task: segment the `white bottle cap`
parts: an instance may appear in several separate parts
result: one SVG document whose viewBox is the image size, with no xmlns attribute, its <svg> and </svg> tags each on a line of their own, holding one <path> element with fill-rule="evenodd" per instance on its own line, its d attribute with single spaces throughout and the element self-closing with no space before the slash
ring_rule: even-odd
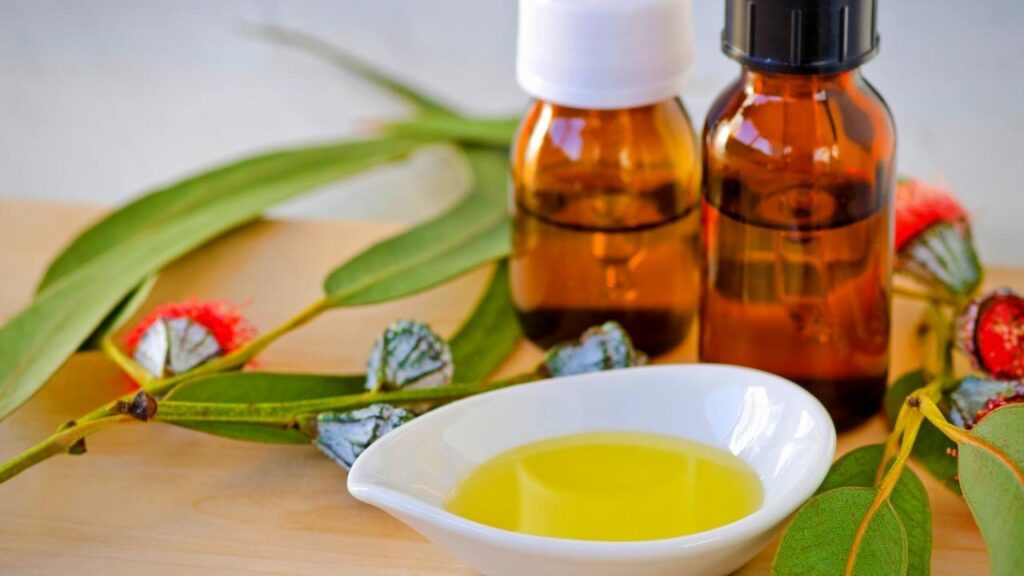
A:
<svg viewBox="0 0 1024 576">
<path fill-rule="evenodd" d="M 538 99 L 570 107 L 589 109 L 621 109 L 647 105 L 673 98 L 681 92 L 693 62 L 692 15 L 692 0 L 520 0 L 517 69 L 518 82 L 525 91 Z"/>
</svg>

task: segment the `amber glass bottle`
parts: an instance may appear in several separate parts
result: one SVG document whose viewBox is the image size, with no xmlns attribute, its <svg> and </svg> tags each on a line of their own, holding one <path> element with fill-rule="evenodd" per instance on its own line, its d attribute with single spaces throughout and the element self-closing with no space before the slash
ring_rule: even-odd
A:
<svg viewBox="0 0 1024 576">
<path fill-rule="evenodd" d="M 689 65 L 689 3 L 676 0 L 643 0 L 634 4 L 569 0 L 521 0 L 518 80 L 536 99 L 525 116 L 511 152 L 514 235 L 510 270 L 512 295 L 526 336 L 543 347 L 578 336 L 587 328 L 611 319 L 623 324 L 640 350 L 654 355 L 666 351 L 682 340 L 696 316 L 699 291 L 699 157 L 697 137 L 677 95 Z M 633 46 L 633 53 L 622 53 L 622 45 Z M 613 35 L 622 44 L 607 41 Z"/>
<path fill-rule="evenodd" d="M 704 132 L 703 244 L 705 268 L 699 351 L 702 361 L 739 364 L 767 370 L 799 382 L 823 402 L 840 428 L 849 426 L 876 412 L 881 402 L 888 374 L 891 256 L 891 195 L 894 184 L 895 129 L 884 101 L 859 73 L 858 66 L 875 53 L 874 2 L 867 0 L 728 2 L 725 51 L 745 64 L 741 78 L 717 98 L 709 113 Z"/>
</svg>

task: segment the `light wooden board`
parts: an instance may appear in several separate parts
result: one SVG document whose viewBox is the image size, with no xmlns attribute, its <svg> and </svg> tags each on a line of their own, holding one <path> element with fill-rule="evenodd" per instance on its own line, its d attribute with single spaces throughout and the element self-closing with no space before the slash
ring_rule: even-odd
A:
<svg viewBox="0 0 1024 576">
<path fill-rule="evenodd" d="M 0 486 L 0 574 L 5 575 L 347 575 L 376 576 L 474 574 L 452 557 L 385 514 L 353 500 L 345 490 L 345 472 L 311 448 L 256 445 L 215 438 L 163 425 L 131 424 L 104 431 L 88 441 L 88 455 L 53 459 Z M 266 330 L 318 297 L 325 272 L 366 246 L 398 230 L 397 226 L 378 223 L 315 223 L 261 222 L 244 228 L 170 267 L 161 277 L 150 303 L 190 297 L 224 298 L 245 304 L 245 312 L 256 325 Z M 482 269 L 438 289 L 398 302 L 332 312 L 275 344 L 259 359 L 262 369 L 319 372 L 360 372 L 375 336 L 392 320 L 404 316 L 426 321 L 446 335 L 454 331 L 480 292 L 489 272 Z M 0 321 L 9 317 L 28 301 L 49 258 L 83 226 L 102 212 L 96 208 L 0 200 Z M 34 399 L 0 426 L 0 458 L 6 459 L 46 436 L 60 424 L 126 391 L 124 379 L 98 354 L 81 354 L 72 359 Z M 964 503 L 922 474 L 933 504 L 934 528 L 933 574 L 955 575 L 987 574 L 985 547 Z M 911 330 L 920 309 L 914 304 L 899 303 L 895 316 L 893 373 L 899 373 L 917 362 Z M 840 437 L 840 452 L 884 439 L 886 424 L 881 416 Z M 534 364 L 540 352 L 524 342 L 501 370 L 509 374 Z M 990 284 L 1024 287 L 1024 270 L 991 270 Z M 772 555 L 769 548 L 739 573 L 744 575 L 767 574 Z M 691 343 L 660 361 L 691 361 L 694 355 Z"/>
</svg>

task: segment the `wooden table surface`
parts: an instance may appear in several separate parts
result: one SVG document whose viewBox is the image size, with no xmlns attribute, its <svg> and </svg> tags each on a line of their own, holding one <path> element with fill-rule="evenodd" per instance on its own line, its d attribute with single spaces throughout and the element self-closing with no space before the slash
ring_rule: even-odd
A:
<svg viewBox="0 0 1024 576">
<path fill-rule="evenodd" d="M 164 425 L 142 423 L 117 426 L 88 439 L 88 455 L 57 457 L 0 486 L 0 575 L 349 575 L 374 576 L 474 574 L 471 570 L 386 514 L 351 499 L 345 488 L 345 472 L 310 447 L 257 445 L 216 438 Z M 369 244 L 399 230 L 385 223 L 261 222 L 243 228 L 171 266 L 162 276 L 147 305 L 191 296 L 228 299 L 245 304 L 245 312 L 258 327 L 267 330 L 319 296 L 322 278 L 330 269 Z M 398 302 L 334 311 L 272 345 L 260 358 L 261 369 L 315 372 L 351 372 L 361 370 L 375 336 L 394 318 L 411 317 L 427 322 L 444 335 L 455 331 L 489 274 L 482 269 L 434 290 Z M 97 208 L 5 200 L 0 203 L 0 322 L 27 303 L 48 260 L 83 226 L 103 212 Z M 86 352 L 75 357 L 21 410 L 0 424 L 0 458 L 7 459 L 48 435 L 60 424 L 126 391 L 124 381 L 100 354 Z M 934 521 L 933 574 L 987 575 L 988 564 L 983 543 L 964 502 L 921 473 L 931 498 Z M 914 366 L 917 355 L 910 332 L 919 312 L 918 305 L 900 301 L 895 312 L 893 374 Z M 840 437 L 839 453 L 884 439 L 887 423 L 881 416 Z M 524 342 L 501 370 L 510 374 L 538 360 L 540 351 Z M 1024 287 L 1024 270 L 990 269 L 989 284 Z M 738 573 L 744 575 L 767 574 L 773 552 L 770 547 Z M 688 345 L 658 361 L 693 361 L 692 337 Z"/>
</svg>

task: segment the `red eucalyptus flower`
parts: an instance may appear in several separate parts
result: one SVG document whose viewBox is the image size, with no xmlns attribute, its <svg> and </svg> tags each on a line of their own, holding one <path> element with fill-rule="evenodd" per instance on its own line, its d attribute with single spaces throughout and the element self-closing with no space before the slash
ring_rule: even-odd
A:
<svg viewBox="0 0 1024 576">
<path fill-rule="evenodd" d="M 1014 380 L 1010 381 L 993 379 L 985 377 L 967 376 L 961 380 L 957 387 L 948 393 L 949 418 L 953 424 L 970 430 L 982 419 L 994 410 L 1006 405 L 1024 402 L 1024 381 Z"/>
<path fill-rule="evenodd" d="M 989 400 L 984 407 L 976 413 L 974 421 L 974 426 L 983 419 L 983 418 L 996 409 L 1007 405 L 1024 403 L 1024 392 L 1018 392 L 1017 394 L 1008 396 L 1001 395 Z"/>
<path fill-rule="evenodd" d="M 255 336 L 256 330 L 240 313 L 235 305 L 225 301 L 202 301 L 194 298 L 185 302 L 163 304 L 157 307 L 140 323 L 125 334 L 123 344 L 128 353 L 148 372 L 158 378 L 182 373 L 210 360 L 231 352 Z"/>
<path fill-rule="evenodd" d="M 959 346 L 968 356 L 975 367 L 988 373 L 1000 380 L 1024 379 L 1024 298 L 1009 289 L 1004 288 L 984 295 L 972 301 L 960 318 Z"/>
<path fill-rule="evenodd" d="M 969 222 L 966 211 L 947 189 L 913 180 L 905 180 L 898 184 L 895 197 L 895 233 L 896 269 L 928 285 L 938 287 L 953 294 L 966 295 L 973 293 L 981 283 L 981 269 L 972 241 Z"/>
</svg>

